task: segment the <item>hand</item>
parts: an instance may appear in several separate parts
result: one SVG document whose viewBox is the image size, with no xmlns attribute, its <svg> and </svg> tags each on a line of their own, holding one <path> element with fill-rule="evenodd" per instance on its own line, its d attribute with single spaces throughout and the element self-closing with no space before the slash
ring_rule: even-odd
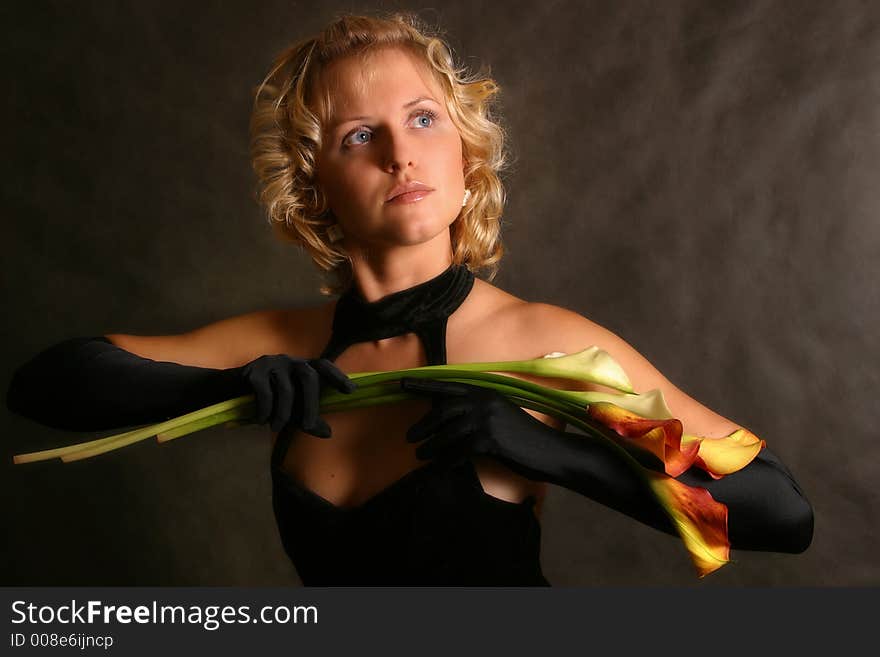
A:
<svg viewBox="0 0 880 657">
<path fill-rule="evenodd" d="M 277 432 L 290 423 L 306 432 L 321 438 L 328 438 L 331 434 L 330 426 L 319 415 L 319 399 L 322 383 L 328 382 L 343 393 L 351 393 L 358 386 L 329 359 L 302 359 L 279 354 L 261 356 L 241 368 L 241 375 L 253 388 L 256 401 L 256 423 L 263 424 L 271 419 L 271 429 Z"/>
<path fill-rule="evenodd" d="M 417 457 L 423 459 L 437 458 L 457 463 L 473 455 L 490 456 L 506 463 L 524 465 L 532 460 L 529 456 L 544 444 L 555 430 L 527 413 L 502 394 L 494 390 L 464 383 L 406 377 L 400 380 L 400 387 L 406 391 L 429 394 L 433 397 L 433 408 L 407 431 L 407 441 L 413 443 L 423 441 L 416 451 Z"/>
</svg>

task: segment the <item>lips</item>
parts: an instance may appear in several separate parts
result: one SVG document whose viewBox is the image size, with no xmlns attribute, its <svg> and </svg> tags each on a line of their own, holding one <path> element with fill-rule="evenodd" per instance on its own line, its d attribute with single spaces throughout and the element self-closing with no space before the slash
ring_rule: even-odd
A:
<svg viewBox="0 0 880 657">
<path fill-rule="evenodd" d="M 386 197 L 386 202 L 396 201 L 403 202 L 418 200 L 422 198 L 428 193 L 435 190 L 430 187 L 417 181 L 411 181 L 395 186 Z"/>
</svg>

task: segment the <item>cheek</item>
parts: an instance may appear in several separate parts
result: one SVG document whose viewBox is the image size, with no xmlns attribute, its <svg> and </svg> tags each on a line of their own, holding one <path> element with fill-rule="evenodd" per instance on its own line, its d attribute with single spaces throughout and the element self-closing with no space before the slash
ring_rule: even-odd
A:
<svg viewBox="0 0 880 657">
<path fill-rule="evenodd" d="M 463 154 L 460 136 L 456 133 L 450 136 L 446 142 L 445 146 L 447 168 L 451 175 L 458 179 L 463 179 Z"/>
<path fill-rule="evenodd" d="M 450 135 L 435 145 L 435 149 L 432 154 L 436 157 L 438 152 L 444 154 L 436 160 L 442 162 L 442 168 L 444 176 L 449 179 L 463 178 L 464 174 L 463 170 L 462 161 L 461 143 L 457 135 Z"/>
<path fill-rule="evenodd" d="M 329 182 L 327 188 L 337 204 L 344 205 L 350 205 L 363 195 L 363 183 L 364 177 L 357 167 L 348 164 L 336 168 L 329 177 Z"/>
</svg>

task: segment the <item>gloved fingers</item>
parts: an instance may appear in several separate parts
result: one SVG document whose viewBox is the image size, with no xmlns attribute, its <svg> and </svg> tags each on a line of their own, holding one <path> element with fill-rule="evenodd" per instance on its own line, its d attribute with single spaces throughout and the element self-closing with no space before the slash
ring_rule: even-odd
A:
<svg viewBox="0 0 880 657">
<path fill-rule="evenodd" d="M 412 443 L 417 442 L 441 430 L 443 426 L 452 420 L 459 417 L 465 416 L 467 413 L 466 409 L 460 407 L 449 403 L 436 403 L 424 416 L 412 425 L 411 425 L 406 434 L 406 441 Z"/>
<path fill-rule="evenodd" d="M 272 370 L 269 377 L 274 385 L 274 394 L 273 396 L 274 404 L 270 426 L 273 431 L 278 432 L 289 422 L 292 411 L 294 396 L 294 392 L 293 385 L 289 377 Z"/>
<path fill-rule="evenodd" d="M 325 358 L 321 358 L 310 361 L 312 368 L 317 371 L 320 376 L 326 380 L 338 390 L 343 393 L 350 393 L 357 389 L 357 384 L 352 380 L 330 360 Z"/>
<path fill-rule="evenodd" d="M 314 428 L 318 415 L 320 387 L 320 381 L 318 373 L 307 363 L 301 363 L 295 368 L 294 377 L 298 386 L 297 390 L 301 403 L 300 409 L 301 413 L 297 415 L 303 429 L 307 431 Z"/>
<path fill-rule="evenodd" d="M 263 424 L 267 422 L 272 411 L 273 396 L 274 397 L 268 376 L 260 376 L 248 373 L 247 379 L 254 391 L 256 406 L 255 420 L 259 424 Z"/>
<path fill-rule="evenodd" d="M 330 434 L 330 427 L 318 415 L 321 382 L 317 373 L 307 364 L 303 363 L 297 370 L 292 377 L 296 390 L 293 400 L 293 414 L 292 418 L 297 428 L 320 438 L 328 438 Z"/>
<path fill-rule="evenodd" d="M 332 433 L 331 429 L 324 419 L 319 416 L 316 421 L 314 429 L 315 430 L 308 432 L 317 437 L 322 438 L 329 438 Z"/>
<path fill-rule="evenodd" d="M 307 364 L 298 373 L 294 380 L 297 386 L 294 402 L 294 417 L 298 419 L 299 425 L 302 430 L 317 437 L 326 438 L 331 435 L 330 426 L 319 416 L 320 396 L 320 381 L 318 373 Z"/>
<path fill-rule="evenodd" d="M 441 380 L 427 379 L 408 377 L 404 377 L 400 379 L 400 387 L 404 390 L 417 393 L 423 393 L 432 395 L 436 394 L 455 397 L 469 396 L 476 390 L 480 390 L 480 386 L 474 386 L 458 382 Z"/>
<path fill-rule="evenodd" d="M 467 450 L 468 444 L 476 432 L 473 421 L 466 417 L 459 417 L 449 421 L 437 432 L 431 435 L 426 442 L 422 443 L 416 450 L 416 456 L 421 459 L 440 458 L 452 458 Z"/>
</svg>

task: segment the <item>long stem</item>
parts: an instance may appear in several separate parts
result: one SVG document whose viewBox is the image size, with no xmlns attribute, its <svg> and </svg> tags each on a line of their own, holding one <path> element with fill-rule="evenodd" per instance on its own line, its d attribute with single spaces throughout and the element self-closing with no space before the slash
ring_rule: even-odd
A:
<svg viewBox="0 0 880 657">
<path fill-rule="evenodd" d="M 333 412 L 419 398 L 419 394 L 400 390 L 398 382 L 403 377 L 443 379 L 493 389 L 504 395 L 519 406 L 548 414 L 564 421 L 611 446 L 645 483 L 683 539 L 688 529 L 681 524 L 655 488 L 645 467 L 618 442 L 610 438 L 584 418 L 586 395 L 582 392 L 559 390 L 513 377 L 485 371 L 487 367 L 511 364 L 494 363 L 455 366 L 433 366 L 385 372 L 355 374 L 350 377 L 358 382 L 358 390 L 346 394 L 327 388 L 321 395 L 320 411 Z M 217 425 L 241 425 L 253 419 L 255 395 L 251 394 L 224 401 L 166 421 L 119 434 L 65 447 L 14 456 L 15 464 L 60 457 L 65 462 L 80 460 L 108 452 L 153 436 L 164 442 Z"/>
<path fill-rule="evenodd" d="M 59 457 L 66 461 L 80 459 L 64 459 L 63 457 L 81 452 L 81 457 L 85 458 L 113 450 L 153 436 L 160 432 L 173 429 L 205 417 L 234 408 L 239 409 L 242 418 L 247 418 L 247 405 L 253 403 L 255 395 L 251 394 L 230 399 L 163 422 L 142 427 L 122 433 L 64 447 L 22 454 L 14 456 L 14 463 L 18 464 L 39 461 Z"/>
<path fill-rule="evenodd" d="M 557 399 L 562 402 L 583 406 L 584 398 L 581 392 L 559 390 L 514 377 L 507 376 L 470 368 L 459 368 L 456 364 L 455 369 L 445 366 L 435 366 L 362 375 L 354 375 L 350 377 L 358 383 L 359 388 L 352 393 L 344 393 L 331 389 L 326 389 L 321 398 L 327 403 L 334 403 L 340 400 L 357 398 L 361 389 L 368 388 L 381 383 L 395 382 L 405 377 L 412 378 L 441 379 L 462 379 L 466 382 L 477 384 L 481 381 L 493 382 L 530 391 L 543 397 Z"/>
<path fill-rule="evenodd" d="M 157 442 L 162 443 L 201 430 L 232 421 L 236 421 L 242 418 L 242 411 L 238 408 L 234 408 L 229 410 L 216 413 L 214 415 L 196 420 L 169 430 L 156 433 Z"/>
</svg>

